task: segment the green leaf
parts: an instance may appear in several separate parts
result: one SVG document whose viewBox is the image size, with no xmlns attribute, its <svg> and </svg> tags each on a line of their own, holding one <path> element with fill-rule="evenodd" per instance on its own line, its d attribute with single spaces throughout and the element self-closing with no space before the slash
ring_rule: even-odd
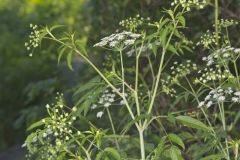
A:
<svg viewBox="0 0 240 160">
<path fill-rule="evenodd" d="M 105 84 L 100 82 L 100 78 L 101 77 L 97 76 L 95 77 L 85 84 L 80 86 L 74 93 L 74 96 L 82 92 L 90 89 L 94 87 L 98 86 L 102 84 Z"/>
<path fill-rule="evenodd" d="M 182 16 L 178 16 L 178 19 L 179 21 L 182 25 L 184 28 L 186 25 L 186 21 L 184 17 Z"/>
<path fill-rule="evenodd" d="M 64 25 L 55 25 L 53 26 L 48 30 L 52 31 L 58 28 L 64 27 Z"/>
<path fill-rule="evenodd" d="M 115 159 L 113 160 L 121 160 L 121 157 L 117 150 L 116 150 L 113 148 L 107 147 L 107 149 L 106 147 L 104 151 L 110 156 L 112 156 L 110 157 Z"/>
<path fill-rule="evenodd" d="M 67 48 L 68 47 L 65 47 L 61 48 L 58 54 L 58 64 L 59 64 L 64 53 Z"/>
<path fill-rule="evenodd" d="M 51 118 L 45 118 L 41 120 L 32 124 L 31 126 L 27 128 L 27 131 L 31 130 L 37 127 L 41 126 L 50 122 L 51 120 Z M 45 121 L 45 122 L 44 123 L 44 121 Z"/>
<path fill-rule="evenodd" d="M 165 19 L 162 17 L 159 23 L 159 25 L 158 28 L 160 31 L 164 25 L 167 24 L 167 22 L 169 22 L 170 20 L 168 18 L 165 18 Z M 164 19 L 164 20 L 163 20 Z"/>
<path fill-rule="evenodd" d="M 152 43 L 152 50 L 155 57 L 156 57 L 157 53 L 157 47 L 155 43 Z"/>
<path fill-rule="evenodd" d="M 72 62 L 72 58 L 73 52 L 71 50 L 69 54 L 68 52 L 67 59 L 67 64 L 71 71 L 72 69 L 73 71 Z"/>
<path fill-rule="evenodd" d="M 26 142 L 25 142 L 28 149 L 31 154 L 33 152 L 33 148 L 32 143 L 33 139 L 37 138 L 38 133 L 37 132 L 33 132 L 35 133 L 32 133 L 27 137 Z"/>
<path fill-rule="evenodd" d="M 178 54 L 176 49 L 173 45 L 169 44 L 167 49 L 173 53 L 178 55 L 180 54 Z"/>
<path fill-rule="evenodd" d="M 182 147 L 184 150 L 185 148 L 185 146 L 182 140 L 178 135 L 172 133 L 168 135 L 168 137 L 170 141 L 175 143 Z"/>
<path fill-rule="evenodd" d="M 168 33 L 168 28 L 166 28 L 162 30 L 160 34 L 160 42 L 162 45 L 162 47 L 165 47 L 166 45 L 166 41 Z"/>
<path fill-rule="evenodd" d="M 183 160 L 182 155 L 181 157 L 181 152 L 176 146 L 172 146 L 169 151 L 170 151 L 170 156 L 172 160 Z"/>
<path fill-rule="evenodd" d="M 200 159 L 201 160 L 220 160 L 225 157 L 223 156 L 225 155 L 219 154 L 215 154 L 217 155 L 210 155 Z"/>
<path fill-rule="evenodd" d="M 159 143 L 155 153 L 155 160 L 157 160 L 160 156 L 164 150 L 165 149 L 164 146 L 166 142 L 166 137 L 164 137 L 166 136 L 162 137 Z"/>
<path fill-rule="evenodd" d="M 206 131 L 210 131 L 210 128 L 205 125 L 205 124 L 198 120 L 188 116 L 179 116 L 175 118 L 181 123 L 189 127 L 202 130 Z"/>
<path fill-rule="evenodd" d="M 101 160 L 102 156 L 103 158 L 103 153 L 101 152 L 99 152 L 96 157 L 95 160 Z"/>
<path fill-rule="evenodd" d="M 87 57 L 88 57 L 87 50 L 86 52 L 85 46 L 85 42 L 82 41 L 84 40 L 76 40 L 75 42 L 77 46 L 77 48 L 80 52 L 82 54 Z"/>
</svg>

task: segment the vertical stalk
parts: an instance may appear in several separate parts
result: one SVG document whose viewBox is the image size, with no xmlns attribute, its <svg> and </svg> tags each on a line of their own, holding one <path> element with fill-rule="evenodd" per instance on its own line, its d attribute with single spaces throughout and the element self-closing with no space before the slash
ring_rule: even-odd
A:
<svg viewBox="0 0 240 160">
<path fill-rule="evenodd" d="M 144 139 L 143 134 L 144 130 L 139 129 L 139 137 L 140 141 L 141 155 L 141 160 L 145 160 L 145 152 Z"/>
<path fill-rule="evenodd" d="M 115 129 L 111 115 L 110 110 L 109 112 L 109 108 L 105 109 L 107 110 L 108 115 L 112 129 L 113 133 L 115 137 L 115 143 L 118 150 L 120 150 L 120 149 L 117 138 L 116 137 L 116 133 Z"/>
<path fill-rule="evenodd" d="M 219 5 L 218 0 L 215 0 L 215 6 L 214 4 L 215 8 L 215 37 L 216 35 L 215 39 L 217 48 L 219 48 L 219 30 L 218 25 L 219 27 L 218 23 L 220 23 L 218 21 L 219 17 L 218 19 L 219 13 Z"/>
</svg>

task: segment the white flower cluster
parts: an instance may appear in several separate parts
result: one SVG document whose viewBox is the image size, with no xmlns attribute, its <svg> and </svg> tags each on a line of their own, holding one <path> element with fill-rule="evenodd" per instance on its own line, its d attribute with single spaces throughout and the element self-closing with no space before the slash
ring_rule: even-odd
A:
<svg viewBox="0 0 240 160">
<path fill-rule="evenodd" d="M 106 89 L 103 93 L 101 97 L 99 99 L 97 103 L 98 104 L 93 104 L 91 107 L 92 111 L 93 110 L 97 108 L 103 108 L 101 107 L 105 108 L 101 111 L 97 112 L 96 118 L 101 118 L 102 117 L 104 113 L 104 109 L 110 107 L 112 105 L 124 105 L 124 101 L 123 100 L 117 99 L 117 96 L 114 90 L 111 91 L 110 89 Z M 125 93 L 125 97 L 127 97 L 127 93 Z M 120 89 L 117 90 L 120 91 Z M 118 101 L 120 100 L 120 102 Z"/>
<path fill-rule="evenodd" d="M 174 0 L 171 4 L 172 6 L 180 4 L 182 7 L 187 9 L 187 11 L 190 11 L 192 7 L 201 8 L 199 9 L 205 8 L 203 7 L 207 4 L 206 0 Z"/>
<path fill-rule="evenodd" d="M 29 42 L 25 42 L 25 46 L 27 49 L 28 50 L 34 49 L 35 48 L 39 46 L 40 40 L 40 31 L 38 30 L 38 26 L 36 25 L 30 24 L 30 29 L 31 27 L 32 31 L 29 36 Z M 29 56 L 32 56 L 32 53 L 30 53 Z"/>
<path fill-rule="evenodd" d="M 130 57 L 135 53 L 142 52 L 143 53 L 147 53 L 145 52 L 150 53 L 148 51 L 152 50 L 152 44 L 150 43 L 148 44 L 146 44 L 142 46 L 137 47 L 136 49 L 132 49 L 126 52 L 126 54 Z M 156 42 L 155 43 L 156 45 L 160 45 L 160 43 Z"/>
<path fill-rule="evenodd" d="M 111 49 L 118 50 L 122 50 L 134 44 L 137 38 L 138 38 L 142 35 L 126 31 L 123 31 L 123 32 L 110 35 L 110 36 L 102 38 L 100 42 L 94 45 L 94 47 L 105 47 Z"/>
<path fill-rule="evenodd" d="M 227 70 L 221 71 L 220 69 L 210 68 L 206 68 L 202 71 L 201 69 L 198 73 L 202 75 L 201 76 L 197 78 L 196 78 L 194 82 L 197 83 L 201 83 L 205 84 L 210 81 L 221 81 L 227 78 L 234 78 L 234 76 Z"/>
<path fill-rule="evenodd" d="M 221 19 L 219 22 L 219 26 L 222 27 L 226 28 L 227 27 L 239 24 L 239 22 L 232 19 Z"/>
<path fill-rule="evenodd" d="M 178 81 L 178 79 L 183 77 L 189 74 L 194 70 L 197 70 L 197 66 L 196 64 L 191 62 L 191 60 L 187 60 L 186 62 L 179 64 L 178 62 L 174 62 L 174 65 L 170 68 L 171 70 L 171 74 L 172 74 L 170 78 L 167 79 L 171 80 L 171 83 L 174 83 Z"/>
<path fill-rule="evenodd" d="M 210 32 L 208 29 L 207 32 L 203 35 L 200 37 L 200 41 L 196 44 L 197 46 L 202 45 L 205 47 L 203 48 L 209 48 L 216 44 L 216 39 L 215 41 L 216 34 L 214 33 L 210 33 Z M 220 38 L 219 36 L 218 38 Z"/>
<path fill-rule="evenodd" d="M 220 62 L 222 65 L 223 61 L 227 63 L 230 60 L 235 60 L 235 58 L 239 56 L 240 50 L 240 48 L 236 48 L 229 46 L 222 48 L 215 51 L 213 53 L 206 57 L 204 57 L 201 59 L 207 63 L 207 66 L 210 66 L 214 64 L 218 64 Z"/>
<path fill-rule="evenodd" d="M 215 104 L 225 102 L 240 103 L 240 91 L 233 91 L 230 87 L 226 89 L 224 89 L 220 87 L 219 87 L 215 89 L 212 89 L 209 93 L 205 98 L 204 101 L 201 101 L 198 106 L 199 107 L 207 106 L 206 107 L 208 108 Z"/>
</svg>

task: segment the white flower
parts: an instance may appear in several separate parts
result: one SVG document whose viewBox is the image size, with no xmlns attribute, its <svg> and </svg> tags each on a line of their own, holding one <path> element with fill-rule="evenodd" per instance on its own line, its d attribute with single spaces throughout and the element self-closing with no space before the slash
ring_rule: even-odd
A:
<svg viewBox="0 0 240 160">
<path fill-rule="evenodd" d="M 120 49 L 120 48 L 122 49 L 134 44 L 137 38 L 138 38 L 142 35 L 138 34 L 137 34 L 130 32 L 124 31 L 120 33 L 113 34 L 109 36 L 102 38 L 100 42 L 94 45 L 94 47 L 107 47 L 115 49 Z"/>
<path fill-rule="evenodd" d="M 232 102 L 236 102 L 235 103 L 239 101 L 239 98 L 237 97 L 232 97 Z"/>
<path fill-rule="evenodd" d="M 209 108 L 213 103 L 212 101 L 209 101 L 206 106 Z"/>
<path fill-rule="evenodd" d="M 94 104 L 91 106 L 91 109 L 95 109 L 97 106 L 98 105 Z"/>
<path fill-rule="evenodd" d="M 72 108 L 73 112 L 76 112 L 78 110 L 76 109 L 78 108 L 74 107 Z"/>
<path fill-rule="evenodd" d="M 240 96 L 240 91 L 238 91 L 234 93 L 234 95 L 239 96 Z"/>
<path fill-rule="evenodd" d="M 114 48 L 115 47 L 117 46 L 118 42 L 117 41 L 113 41 L 109 43 L 109 46 Z"/>
<path fill-rule="evenodd" d="M 22 144 L 21 148 L 22 146 L 22 148 L 26 147 L 26 143 L 23 143 L 25 144 Z"/>
<path fill-rule="evenodd" d="M 120 105 L 124 105 L 125 104 L 124 100 L 121 100 L 120 103 Z"/>
<path fill-rule="evenodd" d="M 69 140 L 69 137 L 67 136 L 64 138 L 67 140 Z"/>
<path fill-rule="evenodd" d="M 49 109 L 50 107 L 49 103 L 48 105 L 47 103 L 46 108 Z"/>
<path fill-rule="evenodd" d="M 219 98 L 218 96 L 218 101 L 222 102 L 226 99 L 225 98 L 224 96 L 220 96 Z"/>
<path fill-rule="evenodd" d="M 228 53 L 224 53 L 223 56 L 225 58 L 229 57 L 229 54 Z"/>
<path fill-rule="evenodd" d="M 130 45 L 134 44 L 135 40 L 127 40 L 123 43 L 126 45 Z"/>
<path fill-rule="evenodd" d="M 234 50 L 235 53 L 240 53 L 240 48 L 237 48 L 235 49 Z"/>
<path fill-rule="evenodd" d="M 101 112 L 98 112 L 96 116 L 97 118 L 101 118 L 103 116 L 104 112 L 103 111 L 99 111 Z"/>
<path fill-rule="evenodd" d="M 211 97 L 211 95 L 207 95 L 205 98 L 205 101 L 209 100 Z"/>
<path fill-rule="evenodd" d="M 205 104 L 204 101 L 201 101 L 198 106 L 199 107 L 201 107 Z"/>
<path fill-rule="evenodd" d="M 111 104 L 108 102 L 104 104 L 104 107 L 109 107 Z"/>
<path fill-rule="evenodd" d="M 110 97 L 109 102 L 114 102 L 114 100 L 115 99 L 111 98 Z"/>
</svg>

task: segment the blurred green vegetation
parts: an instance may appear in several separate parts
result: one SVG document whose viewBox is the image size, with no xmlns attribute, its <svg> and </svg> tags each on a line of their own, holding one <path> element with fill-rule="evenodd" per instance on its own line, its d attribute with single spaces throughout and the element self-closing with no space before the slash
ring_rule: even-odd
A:
<svg viewBox="0 0 240 160">
<path fill-rule="evenodd" d="M 110 32 L 114 32 L 118 27 L 118 22 L 123 19 L 138 14 L 144 17 L 149 17 L 157 21 L 161 14 L 160 9 L 166 7 L 171 3 L 167 0 L 140 0 L 136 1 L 126 0 L 1 0 L 0 3 L 0 96 L 0 150 L 4 150 L 16 144 L 21 144 L 24 140 L 26 127 L 45 115 L 44 108 L 45 104 L 51 102 L 54 97 L 56 92 L 65 92 L 70 104 L 71 102 L 71 93 L 73 86 L 86 82 L 94 73 L 88 70 L 88 67 L 83 64 L 79 65 L 81 61 L 76 58 L 75 68 L 75 72 L 69 71 L 64 62 L 57 66 L 56 53 L 51 53 L 55 47 L 53 44 L 43 44 L 45 49 L 40 51 L 34 57 L 29 57 L 24 45 L 29 33 L 29 24 L 31 23 L 43 26 L 48 25 L 61 24 L 65 26 L 67 31 L 76 31 L 78 36 L 87 41 L 87 45 L 91 46 L 102 37 L 106 35 Z M 197 12 L 193 15 L 189 15 L 190 20 L 188 26 L 194 26 L 188 34 L 194 33 L 197 30 L 204 32 L 211 26 L 213 15 L 209 14 L 213 7 L 209 6 L 206 10 Z M 240 0 L 220 0 L 222 18 L 233 18 L 239 20 L 240 4 Z M 101 64 L 105 54 L 98 54 L 89 49 L 98 59 L 96 63 Z M 239 42 L 239 28 L 234 28 L 231 32 L 235 32 L 233 39 Z M 194 59 L 197 55 L 185 55 Z"/>
</svg>

